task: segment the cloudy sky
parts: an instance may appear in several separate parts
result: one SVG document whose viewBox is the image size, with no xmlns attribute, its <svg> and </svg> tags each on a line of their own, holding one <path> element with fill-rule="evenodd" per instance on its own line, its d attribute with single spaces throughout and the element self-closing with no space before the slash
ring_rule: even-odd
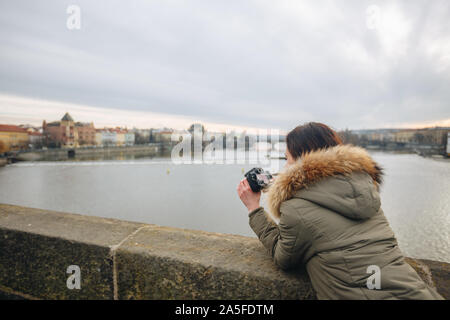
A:
<svg viewBox="0 0 450 320">
<path fill-rule="evenodd" d="M 194 121 L 201 121 L 211 128 L 250 127 L 288 129 L 308 121 L 320 121 L 337 128 L 369 128 L 450 125 L 450 0 L 363 1 L 279 0 L 185 0 L 132 0 L 60 1 L 0 0 L 0 123 L 41 123 L 42 119 L 57 120 L 68 110 L 77 121 L 94 121 L 96 126 L 115 125 L 146 127 L 166 126 L 184 128 Z M 74 11 L 66 12 L 71 4 L 80 8 L 80 29 L 69 29 L 66 24 L 76 27 Z"/>
</svg>

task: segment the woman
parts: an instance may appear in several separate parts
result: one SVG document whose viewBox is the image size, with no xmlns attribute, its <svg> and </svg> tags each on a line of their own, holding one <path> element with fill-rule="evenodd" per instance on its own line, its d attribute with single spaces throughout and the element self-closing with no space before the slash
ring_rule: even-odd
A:
<svg viewBox="0 0 450 320">
<path fill-rule="evenodd" d="M 343 144 L 337 134 L 323 123 L 309 123 L 292 130 L 286 137 L 287 148 L 286 152 L 287 164 L 285 170 L 279 174 L 268 192 L 268 205 L 272 214 L 280 220 L 276 225 L 259 203 L 261 194 L 252 192 L 247 181 L 243 179 L 238 187 L 238 195 L 249 210 L 249 222 L 251 227 L 272 256 L 276 264 L 283 269 L 289 269 L 301 264 L 305 265 L 318 299 L 443 299 L 434 289 L 425 284 L 411 266 L 405 262 L 394 235 L 380 206 L 379 186 L 382 179 L 382 170 L 363 148 Z"/>
</svg>

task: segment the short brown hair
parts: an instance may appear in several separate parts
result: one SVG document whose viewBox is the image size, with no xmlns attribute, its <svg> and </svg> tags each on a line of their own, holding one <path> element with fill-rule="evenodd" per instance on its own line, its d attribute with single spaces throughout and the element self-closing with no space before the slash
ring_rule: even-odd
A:
<svg viewBox="0 0 450 320">
<path fill-rule="evenodd" d="M 342 141 L 336 132 L 324 124 L 315 122 L 309 122 L 290 131 L 286 137 L 286 142 L 288 150 L 294 159 L 296 159 L 309 152 L 342 144 Z"/>
</svg>

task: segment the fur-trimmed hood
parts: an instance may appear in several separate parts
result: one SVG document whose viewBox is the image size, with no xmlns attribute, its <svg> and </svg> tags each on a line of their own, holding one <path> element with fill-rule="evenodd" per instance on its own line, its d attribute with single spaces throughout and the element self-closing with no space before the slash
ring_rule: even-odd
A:
<svg viewBox="0 0 450 320">
<path fill-rule="evenodd" d="M 314 191 L 315 198 L 321 197 L 323 203 L 318 204 L 332 209 L 350 218 L 359 219 L 366 218 L 378 210 L 380 205 L 378 189 L 382 181 L 382 169 L 370 156 L 365 149 L 350 145 L 340 145 L 311 152 L 304 155 L 295 163 L 279 174 L 268 191 L 268 205 L 271 213 L 279 219 L 281 203 L 292 198 L 301 190 L 315 188 L 321 181 L 321 189 Z M 344 185 L 335 184 L 331 190 L 323 186 L 332 184 L 323 180 L 330 177 L 349 176 L 354 173 L 365 173 L 370 176 L 365 183 L 357 182 L 350 186 L 348 182 Z M 346 188 L 351 189 L 352 195 L 349 191 L 342 190 Z"/>
</svg>

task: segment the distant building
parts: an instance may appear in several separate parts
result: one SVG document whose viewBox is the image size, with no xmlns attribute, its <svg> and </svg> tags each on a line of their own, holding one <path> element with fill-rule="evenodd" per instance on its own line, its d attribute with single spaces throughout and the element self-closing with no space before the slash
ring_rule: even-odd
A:
<svg viewBox="0 0 450 320">
<path fill-rule="evenodd" d="M 5 152 L 22 150 L 28 148 L 29 139 L 29 135 L 26 129 L 20 127 L 15 125 L 0 125 L 0 154 Z"/>
<path fill-rule="evenodd" d="M 135 133 L 131 132 L 127 132 L 124 134 L 125 138 L 125 145 L 127 146 L 131 146 L 135 144 Z"/>
<path fill-rule="evenodd" d="M 79 122 L 75 122 L 69 113 L 66 113 L 61 120 L 47 123 L 44 119 L 42 127 L 43 135 L 47 145 L 51 146 L 72 148 L 82 146 L 91 146 L 96 144 L 96 131 L 93 122 L 87 123 Z"/>
<path fill-rule="evenodd" d="M 28 131 L 29 143 L 32 148 L 40 148 L 43 146 L 44 142 L 44 136 L 42 133 L 35 131 Z"/>
<path fill-rule="evenodd" d="M 126 131 L 120 128 L 111 129 L 116 133 L 116 144 L 117 146 L 121 146 L 125 145 L 125 135 Z"/>
<path fill-rule="evenodd" d="M 98 147 L 99 146 L 103 145 L 103 134 L 101 129 L 96 129 L 95 139 L 95 143 Z"/>
<path fill-rule="evenodd" d="M 401 130 L 397 132 L 394 133 L 394 142 L 403 143 L 408 143 L 412 141 L 414 136 L 416 132 L 416 130 L 412 129 L 404 129 L 406 130 Z"/>
<path fill-rule="evenodd" d="M 78 136 L 78 131 L 74 121 L 70 114 L 66 113 L 60 121 L 58 121 L 47 123 L 44 119 L 43 126 L 43 133 L 47 140 L 47 144 L 52 145 L 63 147 L 79 147 Z"/>
<path fill-rule="evenodd" d="M 95 137 L 96 145 L 103 146 L 127 146 L 134 145 L 135 138 L 135 134 L 132 132 L 128 132 L 128 130 L 117 127 L 115 128 L 109 128 L 97 129 Z"/>
<path fill-rule="evenodd" d="M 351 144 L 352 143 L 360 143 L 358 142 L 367 143 L 373 143 L 378 144 L 396 142 L 401 142 L 396 140 L 400 140 L 404 139 L 403 135 L 395 136 L 401 130 L 397 129 L 363 129 L 361 130 L 351 130 L 341 131 L 340 133 L 345 136 L 347 140 L 352 140 Z"/>
<path fill-rule="evenodd" d="M 418 144 L 423 145 L 438 145 L 445 146 L 446 144 L 447 134 L 450 128 L 440 127 L 433 127 L 435 128 L 411 129 L 403 130 L 398 132 L 396 136 L 401 136 L 402 138 L 400 142 L 405 142 Z"/>
<path fill-rule="evenodd" d="M 151 130 L 149 129 L 141 129 L 133 128 L 130 132 L 134 134 L 134 138 L 133 144 L 146 144 L 150 142 L 151 138 Z"/>
<path fill-rule="evenodd" d="M 435 127 L 433 128 L 429 128 L 418 130 L 418 133 L 422 134 L 426 137 L 425 141 L 429 144 L 438 145 L 446 145 L 447 141 L 448 132 L 450 131 L 450 128 L 442 127 Z"/>
<path fill-rule="evenodd" d="M 38 127 L 27 124 L 23 125 L 24 124 L 18 126 L 24 129 L 28 132 L 29 143 L 29 147 L 34 148 L 41 148 L 44 144 L 44 136 L 41 132 L 40 128 Z"/>
<path fill-rule="evenodd" d="M 369 142 L 373 142 L 378 143 L 382 142 L 387 143 L 391 142 L 409 144 L 425 145 L 444 146 L 446 145 L 447 133 L 449 132 L 450 128 L 446 127 L 432 127 L 434 128 L 411 129 L 385 129 L 363 130 L 358 130 L 352 131 L 361 139 L 365 138 Z"/>
<path fill-rule="evenodd" d="M 173 130 L 164 128 L 165 129 L 154 129 L 152 132 L 152 138 L 154 142 L 158 142 L 162 143 L 167 142 L 171 142 L 171 138 L 173 133 Z"/>
<path fill-rule="evenodd" d="M 85 123 L 77 122 L 75 125 L 76 130 L 78 133 L 78 141 L 79 145 L 95 145 L 96 143 L 96 131 L 93 122 L 89 123 Z"/>
<path fill-rule="evenodd" d="M 395 133 L 380 130 L 380 131 L 373 132 L 368 135 L 368 139 L 371 141 L 384 142 L 389 142 L 394 141 L 395 137 Z"/>
<path fill-rule="evenodd" d="M 117 138 L 116 133 L 107 128 L 103 128 L 105 129 L 96 129 L 96 145 L 101 146 L 116 146 L 117 142 Z"/>
</svg>

